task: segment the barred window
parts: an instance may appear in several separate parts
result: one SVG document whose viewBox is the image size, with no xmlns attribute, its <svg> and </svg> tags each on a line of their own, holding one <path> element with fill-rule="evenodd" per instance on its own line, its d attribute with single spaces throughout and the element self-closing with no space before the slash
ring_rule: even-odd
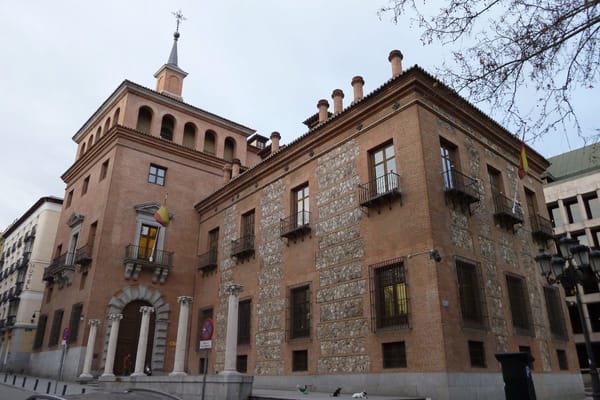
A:
<svg viewBox="0 0 600 400">
<path fill-rule="evenodd" d="M 297 350 L 292 352 L 292 371 L 307 371 L 308 369 L 308 351 L 306 350 Z"/>
<path fill-rule="evenodd" d="M 83 303 L 77 303 L 72 306 L 69 327 L 69 332 L 68 343 L 73 343 L 77 341 L 79 327 L 82 314 L 83 307 Z"/>
<path fill-rule="evenodd" d="M 47 323 L 48 316 L 44 314 L 39 316 L 38 323 L 35 336 L 33 345 L 33 349 L 37 349 L 41 348 L 43 342 L 43 338 L 44 336 Z"/>
<path fill-rule="evenodd" d="M 465 326 L 482 328 L 486 326 L 485 312 L 486 308 L 482 291 L 481 277 L 478 265 L 467 262 L 463 260 L 456 260 L 456 267 L 461 310 L 463 322 Z"/>
<path fill-rule="evenodd" d="M 383 369 L 392 368 L 407 368 L 406 349 L 404 340 L 399 342 L 383 343 L 382 346 Z"/>
<path fill-rule="evenodd" d="M 512 322 L 515 334 L 522 335 L 532 335 L 533 331 L 532 329 L 529 305 L 525 281 L 522 277 L 511 275 L 506 275 L 507 288 L 512 318 Z"/>
<path fill-rule="evenodd" d="M 405 268 L 402 260 L 396 260 L 371 267 L 373 285 L 372 302 L 375 308 L 374 312 L 375 328 L 383 328 L 397 326 L 404 327 L 408 327 L 408 300 Z"/>
<path fill-rule="evenodd" d="M 559 368 L 561 370 L 568 370 L 568 363 L 567 358 L 566 351 L 561 349 L 556 350 Z"/>
<path fill-rule="evenodd" d="M 559 339 L 567 339 L 567 334 L 560 294 L 558 288 L 550 286 L 544 286 L 544 294 L 551 331 L 552 335 Z"/>
<path fill-rule="evenodd" d="M 54 312 L 52 324 L 49 337 L 48 345 L 49 347 L 57 345 L 59 340 L 61 324 L 64 311 L 61 309 Z"/>
<path fill-rule="evenodd" d="M 304 286 L 292 289 L 290 293 L 290 338 L 310 337 L 310 296 L 309 285 Z"/>
<path fill-rule="evenodd" d="M 484 343 L 480 341 L 468 341 L 468 345 L 470 361 L 471 366 L 474 367 L 486 368 L 487 366 L 486 362 L 485 353 Z"/>
<path fill-rule="evenodd" d="M 247 355 L 237 355 L 236 362 L 236 370 L 241 373 L 246 373 L 247 371 Z"/>
<path fill-rule="evenodd" d="M 239 302 L 238 316 L 238 344 L 250 344 L 250 334 L 251 312 L 251 300 L 245 300 Z"/>
</svg>

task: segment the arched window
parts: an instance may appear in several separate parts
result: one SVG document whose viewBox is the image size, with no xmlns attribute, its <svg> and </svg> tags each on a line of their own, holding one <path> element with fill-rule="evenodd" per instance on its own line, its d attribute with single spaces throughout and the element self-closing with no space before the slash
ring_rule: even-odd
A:
<svg viewBox="0 0 600 400">
<path fill-rule="evenodd" d="M 160 137 L 164 139 L 172 141 L 173 139 L 173 134 L 175 125 L 175 121 L 174 117 L 168 114 L 164 116 L 163 115 L 160 133 Z"/>
<path fill-rule="evenodd" d="M 214 155 L 216 154 L 215 150 L 216 136 L 215 132 L 211 130 L 207 130 L 205 133 L 204 146 L 204 152 L 209 154 Z"/>
<path fill-rule="evenodd" d="M 195 147 L 196 132 L 196 128 L 194 124 L 189 122 L 185 124 L 184 128 L 183 143 L 182 141 L 183 146 L 194 149 Z"/>
<path fill-rule="evenodd" d="M 86 145 L 87 144 L 83 143 L 81 145 L 79 157 L 82 157 L 85 153 L 86 149 Z"/>
<path fill-rule="evenodd" d="M 148 106 L 143 106 L 139 109 L 137 122 L 136 127 L 137 130 L 148 134 L 150 133 L 151 125 L 153 114 L 152 110 Z"/>
<path fill-rule="evenodd" d="M 102 135 L 102 128 L 99 126 L 96 133 L 96 142 L 98 142 Z"/>
<path fill-rule="evenodd" d="M 110 128 L 111 126 L 111 121 L 110 117 L 106 120 L 104 128 L 104 133 L 106 134 Z"/>
<path fill-rule="evenodd" d="M 224 151 L 223 158 L 227 161 L 232 162 L 234 157 L 235 151 L 235 143 L 233 139 L 231 138 L 226 138 L 225 140 L 224 147 Z"/>
<path fill-rule="evenodd" d="M 92 146 L 94 142 L 94 135 L 91 135 L 89 140 L 88 143 L 88 147 L 87 145 L 88 150 L 89 152 L 89 150 Z"/>
<path fill-rule="evenodd" d="M 118 119 L 120 115 L 120 108 L 117 108 L 114 114 L 113 121 L 113 126 L 117 125 L 118 123 Z"/>
</svg>

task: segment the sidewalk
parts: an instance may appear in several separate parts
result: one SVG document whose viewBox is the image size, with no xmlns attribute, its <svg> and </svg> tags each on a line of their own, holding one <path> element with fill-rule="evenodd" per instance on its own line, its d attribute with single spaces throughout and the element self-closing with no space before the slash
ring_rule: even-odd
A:
<svg viewBox="0 0 600 400">
<path fill-rule="evenodd" d="M 58 381 L 54 379 L 44 378 L 40 378 L 18 374 L 4 373 L 0 373 L 0 385 L 6 385 L 41 394 L 48 394 L 61 396 L 67 394 L 78 394 L 92 392 L 100 389 L 94 384 L 81 384 L 74 382 Z"/>
</svg>

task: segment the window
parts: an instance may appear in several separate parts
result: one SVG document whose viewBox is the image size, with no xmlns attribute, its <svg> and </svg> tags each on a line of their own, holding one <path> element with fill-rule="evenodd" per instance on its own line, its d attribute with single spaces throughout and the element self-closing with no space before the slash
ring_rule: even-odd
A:
<svg viewBox="0 0 600 400">
<path fill-rule="evenodd" d="M 166 168 L 158 166 L 158 165 L 151 164 L 150 166 L 148 178 L 148 182 L 163 186 L 165 185 L 166 172 Z"/>
<path fill-rule="evenodd" d="M 466 326 L 475 327 L 485 327 L 485 305 L 484 300 L 485 296 L 482 295 L 482 288 L 480 272 L 478 265 L 461 260 L 456 260 L 456 267 L 461 310 L 463 322 Z"/>
<path fill-rule="evenodd" d="M 73 190 L 72 190 L 67 194 L 67 198 L 65 204 L 65 208 L 69 208 L 71 205 L 73 197 Z"/>
<path fill-rule="evenodd" d="M 146 224 L 142 224 L 139 236 L 138 245 L 138 258 L 143 259 L 148 259 L 154 254 L 152 254 L 155 249 L 158 232 L 158 227 Z"/>
<path fill-rule="evenodd" d="M 99 179 L 100 181 L 106 178 L 108 172 L 109 160 L 105 160 L 107 161 L 104 161 L 101 167 L 100 175 Z"/>
<path fill-rule="evenodd" d="M 370 152 L 370 158 L 372 187 L 371 188 L 370 193 L 375 194 L 383 194 L 398 188 L 398 181 L 396 173 L 397 172 L 395 160 L 395 156 L 393 143 L 388 143 L 379 148 L 375 149 Z"/>
<path fill-rule="evenodd" d="M 502 179 L 500 171 L 497 170 L 490 166 L 488 166 L 488 175 L 490 183 L 491 190 L 493 195 L 494 194 L 503 193 L 503 188 Z"/>
<path fill-rule="evenodd" d="M 600 302 L 595 302 L 593 303 L 591 302 L 584 305 L 587 308 L 589 320 L 591 325 L 592 332 L 600 332 Z"/>
<path fill-rule="evenodd" d="M 562 307 L 562 303 L 559 289 L 551 286 L 544 286 L 544 293 L 551 333 L 558 338 L 563 339 L 568 339 L 564 318 Z"/>
<path fill-rule="evenodd" d="M 405 272 L 405 268 L 402 261 L 400 260 L 379 266 L 372 267 L 373 277 L 374 297 L 373 302 L 375 306 L 375 327 L 382 328 L 397 326 L 408 327 L 408 301 Z"/>
<path fill-rule="evenodd" d="M 256 211 L 252 210 L 242 215 L 241 224 L 241 235 L 243 239 L 250 241 L 251 240 L 253 244 L 254 236 L 255 212 Z"/>
<path fill-rule="evenodd" d="M 87 254 L 91 257 L 94 246 L 97 229 L 97 226 L 98 222 L 96 221 L 90 225 L 90 227 L 88 235 L 88 239 L 87 243 L 89 254 Z"/>
<path fill-rule="evenodd" d="M 236 370 L 241 373 L 246 373 L 247 371 L 247 355 L 237 355 L 236 360 Z"/>
<path fill-rule="evenodd" d="M 238 344 L 249 344 L 251 331 L 250 327 L 251 323 L 251 300 L 250 299 L 239 302 L 238 317 Z"/>
<path fill-rule="evenodd" d="M 43 339 L 45 332 L 47 321 L 48 316 L 44 314 L 39 316 L 37 327 L 36 331 L 33 345 L 33 349 L 37 349 L 41 348 L 43 341 Z"/>
<path fill-rule="evenodd" d="M 290 317 L 291 323 L 290 338 L 310 337 L 310 296 L 309 285 L 291 289 L 290 297 Z"/>
<path fill-rule="evenodd" d="M 175 124 L 175 120 L 173 116 L 167 114 L 167 115 L 163 116 L 162 121 L 160 133 L 160 137 L 167 140 L 172 141 L 173 139 L 174 130 Z"/>
<path fill-rule="evenodd" d="M 527 292 L 525 282 L 523 278 L 512 275 L 507 275 L 506 277 L 507 289 L 511 312 L 513 327 L 517 335 L 532 335 L 530 312 L 529 309 L 529 304 L 527 298 Z"/>
<path fill-rule="evenodd" d="M 456 164 L 456 147 L 445 140 L 441 139 L 440 144 L 443 177 L 444 181 L 444 189 L 454 189 L 456 182 L 454 182 L 453 170 Z"/>
<path fill-rule="evenodd" d="M 153 116 L 153 112 L 148 106 L 143 106 L 139 109 L 137 122 L 136 126 L 136 130 L 148 134 L 150 133 L 151 125 Z"/>
<path fill-rule="evenodd" d="M 235 144 L 234 140 L 230 138 L 226 138 L 224 144 L 224 151 L 223 158 L 227 161 L 232 162 L 235 156 Z"/>
<path fill-rule="evenodd" d="M 384 369 L 391 368 L 407 368 L 406 349 L 404 340 L 399 342 L 383 343 L 382 346 L 382 355 L 383 367 Z"/>
<path fill-rule="evenodd" d="M 215 149 L 216 135 L 214 131 L 210 130 L 209 130 L 205 132 L 204 145 L 204 152 L 209 154 L 214 155 L 216 154 Z"/>
<path fill-rule="evenodd" d="M 571 237 L 576 239 L 580 244 L 588 246 L 589 245 L 587 235 L 585 232 L 586 231 L 577 231 L 579 232 L 575 232 L 571 233 Z"/>
<path fill-rule="evenodd" d="M 82 303 L 73 304 L 71 311 L 70 321 L 69 326 L 69 334 L 68 343 L 74 343 L 77 341 L 78 333 L 80 322 L 82 315 L 83 305 Z"/>
<path fill-rule="evenodd" d="M 600 249 L 600 229 L 596 228 L 598 229 L 595 229 L 591 230 L 591 232 L 593 243 L 593 247 L 597 248 L 595 249 Z"/>
<path fill-rule="evenodd" d="M 308 183 L 302 186 L 293 190 L 292 194 L 293 202 L 292 206 L 295 217 L 295 221 L 296 227 L 298 227 L 309 224 L 309 217 L 310 213 L 309 202 L 309 190 Z"/>
<path fill-rule="evenodd" d="M 107 133 L 111 126 L 111 121 L 110 117 L 105 121 L 104 130 L 105 134 Z"/>
<path fill-rule="evenodd" d="M 471 367 L 487 368 L 485 356 L 485 352 L 484 343 L 480 341 L 468 341 L 468 347 L 469 351 L 470 363 Z"/>
<path fill-rule="evenodd" d="M 205 320 L 209 318 L 213 319 L 213 308 L 207 308 L 199 310 L 198 327 L 198 331 L 197 344 L 201 340 L 202 328 L 203 325 Z M 202 367 L 202 362 L 201 365 Z"/>
<path fill-rule="evenodd" d="M 209 262 L 216 264 L 218 255 L 219 235 L 219 228 L 215 228 L 208 233 Z"/>
<path fill-rule="evenodd" d="M 535 193 L 525 188 L 525 196 L 528 213 L 528 214 L 530 218 L 534 218 L 538 215 L 537 208 L 537 202 L 536 198 Z"/>
<path fill-rule="evenodd" d="M 566 351 L 561 349 L 557 349 L 556 351 L 559 368 L 561 370 L 568 370 L 568 363 L 567 358 Z"/>
<path fill-rule="evenodd" d="M 83 182 L 82 191 L 82 195 L 85 195 L 87 193 L 89 185 L 90 177 L 91 176 L 87 176 L 84 180 Z"/>
<path fill-rule="evenodd" d="M 308 371 L 308 350 L 296 350 L 292 352 L 292 371 Z"/>
<path fill-rule="evenodd" d="M 195 148 L 196 132 L 196 128 L 194 124 L 188 122 L 188 123 L 185 124 L 184 128 L 183 143 L 182 141 L 183 146 L 193 149 Z"/>
<path fill-rule="evenodd" d="M 594 193 L 583 196 L 584 205 L 586 212 L 586 218 L 591 219 L 600 218 L 600 201 L 598 198 L 597 194 Z"/>
<path fill-rule="evenodd" d="M 568 221 L 569 223 L 573 223 L 582 222 L 582 218 L 579 205 L 576 198 L 572 199 L 569 199 L 564 201 L 564 205 L 566 209 L 567 213 Z"/>
<path fill-rule="evenodd" d="M 548 212 L 551 218 L 553 227 L 559 227 L 563 225 L 564 225 L 564 223 L 560 209 L 559 205 L 557 203 L 553 203 L 553 204 L 548 205 Z"/>
<path fill-rule="evenodd" d="M 64 311 L 61 309 L 54 311 L 54 314 L 52 324 L 50 332 L 48 344 L 49 347 L 57 345 L 59 340 L 61 324 Z"/>
</svg>

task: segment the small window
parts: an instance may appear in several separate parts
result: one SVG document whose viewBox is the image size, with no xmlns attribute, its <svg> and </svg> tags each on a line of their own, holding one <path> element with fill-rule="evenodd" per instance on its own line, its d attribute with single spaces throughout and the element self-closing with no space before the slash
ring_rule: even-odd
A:
<svg viewBox="0 0 600 400">
<path fill-rule="evenodd" d="M 236 370 L 241 373 L 246 373 L 247 371 L 247 359 L 248 359 L 247 355 L 237 355 L 236 360 Z"/>
<path fill-rule="evenodd" d="M 585 195 L 583 198 L 587 219 L 593 219 L 600 218 L 600 201 L 596 193 L 591 193 L 593 194 Z"/>
<path fill-rule="evenodd" d="M 151 164 L 150 166 L 148 178 L 148 182 L 162 186 L 166 185 L 165 184 L 166 174 L 166 168 L 158 166 L 158 165 Z"/>
<path fill-rule="evenodd" d="M 507 290 L 509 299 L 513 327 L 517 335 L 532 335 L 532 331 L 529 304 L 527 297 L 527 291 L 525 282 L 523 278 L 512 275 L 506 275 Z"/>
<path fill-rule="evenodd" d="M 375 266 L 371 267 L 374 291 L 373 294 L 373 304 L 375 307 L 375 326 L 378 328 L 384 328 L 397 326 L 402 327 L 408 327 L 408 299 L 405 269 L 402 260 L 385 263 L 380 266 Z"/>
<path fill-rule="evenodd" d="M 551 218 L 553 227 L 559 227 L 563 225 L 564 225 L 564 223 L 560 209 L 559 205 L 557 203 L 553 203 L 548 205 L 548 212 Z"/>
<path fill-rule="evenodd" d="M 469 354 L 471 367 L 485 368 L 487 367 L 486 363 L 484 343 L 480 341 L 468 341 Z"/>
<path fill-rule="evenodd" d="M 582 222 L 583 220 L 581 213 L 580 207 L 577 201 L 577 197 L 573 199 L 569 199 L 564 201 L 564 205 L 566 209 L 567 213 L 568 221 L 569 223 L 573 223 Z"/>
<path fill-rule="evenodd" d="M 310 337 L 310 298 L 309 285 L 292 289 L 290 295 L 290 317 L 291 323 L 290 338 Z"/>
<path fill-rule="evenodd" d="M 65 208 L 69 208 L 71 205 L 73 197 L 73 190 L 72 190 L 68 192 L 67 197 L 65 204 Z"/>
<path fill-rule="evenodd" d="M 41 348 L 43 341 L 43 339 L 45 332 L 47 321 L 48 316 L 44 314 L 39 316 L 38 323 L 36 331 L 35 336 L 33 347 L 33 349 L 37 349 Z"/>
<path fill-rule="evenodd" d="M 84 180 L 83 182 L 82 191 L 82 195 L 85 195 L 87 193 L 89 185 L 90 177 L 91 176 L 87 176 Z"/>
<path fill-rule="evenodd" d="M 105 160 L 107 161 L 104 161 L 101 167 L 100 176 L 99 180 L 101 181 L 102 180 L 106 178 L 108 172 L 109 160 Z"/>
<path fill-rule="evenodd" d="M 251 305 L 251 300 L 245 300 L 239 302 L 238 316 L 238 344 L 250 344 L 250 339 Z"/>
<path fill-rule="evenodd" d="M 561 349 L 557 349 L 556 351 L 559 368 L 561 370 L 568 370 L 568 362 L 567 358 L 566 351 Z"/>
<path fill-rule="evenodd" d="M 292 352 L 292 371 L 298 372 L 299 371 L 308 371 L 308 350 L 296 350 Z"/>
<path fill-rule="evenodd" d="M 485 302 L 482 293 L 482 284 L 478 265 L 461 260 L 456 260 L 456 268 L 458 280 L 461 311 L 463 322 L 466 326 L 480 328 L 485 328 Z"/>
<path fill-rule="evenodd" d="M 224 151 L 223 158 L 227 161 L 232 162 L 235 157 L 235 144 L 234 140 L 230 138 L 226 138 L 224 144 Z"/>
<path fill-rule="evenodd" d="M 559 288 L 548 286 L 544 286 L 544 294 L 550 326 L 550 330 L 553 336 L 560 339 L 567 339 L 568 337 L 565 324 Z"/>
<path fill-rule="evenodd" d="M 529 346 L 519 346 L 519 352 L 523 352 L 529 354 L 531 357 L 531 347 Z M 529 366 L 531 369 L 531 370 L 535 369 L 533 367 L 533 362 L 532 360 L 529 364 Z"/>
<path fill-rule="evenodd" d="M 301 227 L 309 224 L 310 215 L 309 194 L 309 189 L 308 184 L 306 184 L 293 190 L 292 195 L 292 212 L 294 217 L 295 227 Z"/>
<path fill-rule="evenodd" d="M 69 327 L 69 332 L 68 343 L 74 343 L 77 341 L 80 322 L 82 316 L 83 304 L 78 302 L 77 304 L 73 304 L 71 312 Z"/>
<path fill-rule="evenodd" d="M 383 369 L 392 368 L 407 368 L 406 349 L 404 340 L 399 342 L 383 343 L 382 346 Z"/>
<path fill-rule="evenodd" d="M 56 346 L 59 340 L 62 318 L 64 313 L 65 312 L 61 309 L 54 311 L 54 314 L 51 328 L 50 333 L 48 344 L 49 347 Z"/>
<path fill-rule="evenodd" d="M 183 146 L 193 149 L 195 148 L 196 134 L 196 128 L 194 124 L 188 122 L 188 123 L 185 124 L 184 128 L 183 143 L 182 141 Z"/>
<path fill-rule="evenodd" d="M 216 134 L 213 130 L 209 130 L 205 132 L 204 145 L 204 152 L 209 154 L 214 155 L 217 153 L 215 151 L 216 145 L 215 146 L 216 141 Z"/>
<path fill-rule="evenodd" d="M 175 120 L 173 116 L 169 115 L 164 115 L 162 121 L 160 133 L 160 137 L 166 140 L 172 141 L 173 139 L 174 130 L 175 124 Z"/>
</svg>

